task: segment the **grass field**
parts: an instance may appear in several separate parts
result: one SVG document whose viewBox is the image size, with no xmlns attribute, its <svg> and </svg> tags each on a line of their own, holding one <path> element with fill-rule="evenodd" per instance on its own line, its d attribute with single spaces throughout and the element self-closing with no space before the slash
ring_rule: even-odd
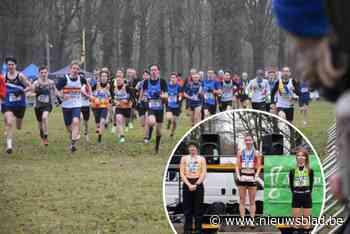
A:
<svg viewBox="0 0 350 234">
<path fill-rule="evenodd" d="M 78 233 L 94 234 L 113 233 L 172 233 L 165 217 L 162 201 L 162 177 L 164 168 L 172 149 L 185 132 L 189 129 L 189 121 L 187 117 L 181 118 L 180 126 L 174 139 L 168 137 L 169 133 L 165 130 L 160 155 L 154 155 L 153 144 L 146 145 L 142 144 L 143 134 L 138 125 L 127 133 L 127 142 L 121 145 L 116 143 L 116 137 L 109 132 L 104 135 L 104 142 L 100 145 L 96 145 L 96 135 L 92 134 L 91 143 L 80 141 L 77 153 L 72 156 L 68 153 L 68 144 L 67 135 L 64 129 L 61 113 L 58 109 L 50 117 L 50 144 L 48 148 L 43 147 L 39 142 L 37 129 L 32 110 L 28 110 L 25 118 L 24 129 L 16 133 L 14 154 L 9 157 L 2 153 L 0 159 L 0 233 L 8 234 L 15 233 Z M 315 146 L 321 154 L 325 145 L 327 128 L 334 119 L 334 109 L 331 104 L 323 102 L 316 102 L 311 105 L 311 120 L 307 128 L 300 128 Z M 297 114 L 296 126 L 301 126 L 300 116 Z M 0 143 L 4 146 L 4 139 L 0 138 Z M 92 120 L 90 131 L 94 132 Z M 3 133 L 3 124 L 0 130 Z"/>
</svg>

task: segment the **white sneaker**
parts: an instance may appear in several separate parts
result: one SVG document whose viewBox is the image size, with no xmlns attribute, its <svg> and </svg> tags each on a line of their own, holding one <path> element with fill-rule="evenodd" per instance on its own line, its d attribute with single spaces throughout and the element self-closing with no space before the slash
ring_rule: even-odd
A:
<svg viewBox="0 0 350 234">
<path fill-rule="evenodd" d="M 149 143 L 149 140 L 146 138 L 144 138 L 144 143 L 147 144 Z"/>
<path fill-rule="evenodd" d="M 125 138 L 123 137 L 119 139 L 119 143 L 124 143 L 125 142 Z"/>
<path fill-rule="evenodd" d="M 132 129 L 134 128 L 133 122 L 132 124 L 131 121 L 128 125 L 129 128 Z"/>
<path fill-rule="evenodd" d="M 116 127 L 114 125 L 111 129 L 111 133 L 114 134 L 116 133 Z"/>
</svg>

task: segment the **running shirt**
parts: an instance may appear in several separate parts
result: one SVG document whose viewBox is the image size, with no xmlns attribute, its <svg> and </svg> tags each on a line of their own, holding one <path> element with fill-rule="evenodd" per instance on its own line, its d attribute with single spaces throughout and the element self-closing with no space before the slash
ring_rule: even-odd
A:
<svg viewBox="0 0 350 234">
<path fill-rule="evenodd" d="M 3 103 L 5 106 L 12 107 L 25 107 L 26 105 L 26 97 L 24 92 L 25 88 L 25 86 L 22 81 L 21 83 L 20 77 L 20 73 L 17 73 L 16 77 L 13 80 L 8 77 L 8 73 L 7 72 L 5 77 L 6 87 L 6 95 Z"/>
<path fill-rule="evenodd" d="M 109 107 L 110 93 L 110 92 L 107 87 L 104 88 L 100 87 L 95 89 L 92 93 L 93 98 L 91 101 L 91 108 L 96 109 L 100 109 L 107 108 Z"/>
<path fill-rule="evenodd" d="M 234 100 L 234 93 L 237 89 L 238 87 L 235 82 L 231 80 L 232 81 L 223 81 L 221 85 L 222 91 L 222 93 L 220 99 L 221 102 L 229 102 Z"/>
<path fill-rule="evenodd" d="M 168 95 L 167 106 L 171 108 L 175 109 L 180 107 L 179 98 L 179 97 L 181 93 L 181 87 L 177 84 L 174 85 L 169 83 L 168 86 Z"/>
<path fill-rule="evenodd" d="M 243 149 L 241 152 L 240 157 L 240 177 L 241 177 L 240 181 L 245 182 L 254 182 L 255 180 L 255 172 L 257 161 L 256 155 L 257 151 L 252 147 L 249 152 L 247 149 Z"/>
<path fill-rule="evenodd" d="M 205 160 L 203 157 L 198 155 L 194 157 L 190 155 L 183 156 L 182 163 L 184 163 L 184 173 L 187 178 L 199 178 L 203 170 L 203 160 Z"/>
<path fill-rule="evenodd" d="M 310 92 L 309 87 L 306 82 L 301 82 L 300 87 L 300 92 L 303 94 L 307 93 L 308 95 Z"/>
<path fill-rule="evenodd" d="M 289 176 L 290 187 L 292 192 L 295 193 L 308 193 L 312 192 L 313 185 L 314 179 L 314 174 L 312 169 L 308 169 L 304 167 L 300 168 L 297 168 L 290 171 Z"/>
<path fill-rule="evenodd" d="M 129 87 L 130 86 L 123 85 L 118 87 L 118 86 L 115 87 L 114 94 L 114 101 L 116 108 L 121 109 L 130 109 L 132 106 L 131 95 L 131 91 Z"/>
<path fill-rule="evenodd" d="M 255 103 L 267 102 L 267 96 L 270 95 L 270 89 L 269 82 L 265 79 L 257 80 L 259 79 L 255 79 L 251 80 L 246 88 L 246 94 L 249 96 L 251 96 L 251 101 Z"/>
<path fill-rule="evenodd" d="M 35 81 L 33 85 L 35 94 L 36 94 L 35 99 L 34 107 L 36 108 L 49 107 L 53 105 L 54 104 L 55 96 L 55 85 L 53 81 L 52 80 L 48 80 L 48 82 L 44 84 L 42 83 L 40 83 L 39 79 Z"/>
<path fill-rule="evenodd" d="M 293 99 L 296 96 L 300 96 L 300 90 L 297 83 L 292 79 L 287 80 L 289 81 L 284 82 L 283 79 L 279 79 L 275 84 L 274 88 L 272 89 L 271 96 L 271 100 L 275 100 L 276 98 L 276 107 L 279 108 L 292 108 L 294 104 Z"/>
<path fill-rule="evenodd" d="M 189 97 L 190 95 L 189 102 L 189 106 L 193 107 L 200 106 L 201 106 L 202 102 L 201 94 L 202 92 L 202 87 L 201 82 L 196 83 L 192 82 L 191 83 L 187 83 L 185 87 L 185 92 Z"/>
<path fill-rule="evenodd" d="M 150 79 L 145 82 L 143 87 L 148 99 L 148 108 L 151 110 L 155 110 L 155 111 L 159 110 L 163 110 L 163 102 L 161 97 L 162 91 L 163 93 L 167 92 L 167 85 L 165 81 L 166 80 L 161 79 L 153 80 Z"/>
<path fill-rule="evenodd" d="M 220 87 L 219 82 L 218 82 L 215 80 L 204 80 L 202 81 L 203 93 L 203 100 L 205 105 L 214 106 L 216 103 L 216 98 L 214 92 L 215 91 L 220 89 Z"/>
<path fill-rule="evenodd" d="M 72 79 L 67 73 L 64 78 L 59 81 L 56 86 L 57 90 L 63 90 L 63 94 L 68 96 L 69 98 L 65 100 L 62 101 L 62 105 L 60 105 L 64 108 L 70 109 L 75 108 L 81 108 L 81 89 L 83 85 L 87 83 L 85 78 L 81 78 L 79 75 L 76 79 Z"/>
</svg>

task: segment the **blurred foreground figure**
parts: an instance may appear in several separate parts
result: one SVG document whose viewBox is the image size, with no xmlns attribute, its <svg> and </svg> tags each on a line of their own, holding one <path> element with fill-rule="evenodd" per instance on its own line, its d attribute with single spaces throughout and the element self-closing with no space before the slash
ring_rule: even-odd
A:
<svg viewBox="0 0 350 234">
<path fill-rule="evenodd" d="M 310 0 L 306 1 L 284 0 L 274 0 L 273 5 L 274 11 L 280 26 L 288 32 L 294 43 L 295 48 L 298 54 L 297 65 L 303 75 L 303 79 L 308 81 L 315 88 L 320 89 L 322 95 L 329 100 L 337 102 L 336 112 L 337 126 L 337 143 L 339 167 L 338 174 L 332 178 L 331 184 L 333 192 L 336 198 L 342 200 L 347 206 L 350 196 L 350 167 L 349 163 L 350 151 L 350 93 L 349 89 L 350 85 L 350 74 L 349 65 L 350 45 L 348 42 L 350 38 L 350 31 L 349 29 L 350 17 L 348 13 L 350 8 L 350 1 L 344 0 Z M 348 219 L 340 233 L 350 233 L 350 224 Z"/>
</svg>

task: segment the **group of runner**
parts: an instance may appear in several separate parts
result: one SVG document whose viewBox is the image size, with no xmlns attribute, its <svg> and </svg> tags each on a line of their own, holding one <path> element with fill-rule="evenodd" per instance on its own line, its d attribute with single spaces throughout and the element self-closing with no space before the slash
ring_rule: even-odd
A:
<svg viewBox="0 0 350 234">
<path fill-rule="evenodd" d="M 109 123 L 112 123 L 111 132 L 117 134 L 118 142 L 123 144 L 126 140 L 125 134 L 133 126 L 133 122 L 137 115 L 144 130 L 144 143 L 150 143 L 154 127 L 156 133 L 155 152 L 159 153 L 164 118 L 171 137 L 174 136 L 182 110 L 184 105 L 191 119 L 192 127 L 203 119 L 219 112 L 239 108 L 249 108 L 276 113 L 292 122 L 294 114 L 294 102 L 298 97 L 302 107 L 301 109 L 306 116 L 309 99 L 309 91 L 307 85 L 297 83 L 291 76 L 290 70 L 287 66 L 280 72 L 273 70 L 258 70 L 254 79 L 248 80 L 248 73 L 243 73 L 241 77 L 227 70 L 217 72 L 210 70 L 206 73 L 191 69 L 188 79 L 182 79 L 181 74 L 173 72 L 166 78 L 161 78 L 159 66 L 154 64 L 142 73 L 142 78 L 138 79 L 136 69 L 127 69 L 125 78 L 123 70 L 119 70 L 113 75 L 108 68 L 97 69 L 93 78 L 86 79 L 84 74 L 80 69 L 80 61 L 72 61 L 69 73 L 60 79 L 56 83 L 48 78 L 49 72 L 47 67 L 40 67 L 39 76 L 34 82 L 30 82 L 23 74 L 16 69 L 17 62 L 16 58 L 8 57 L 6 61 L 8 71 L 0 80 L 3 91 L 1 109 L 4 114 L 5 120 L 6 152 L 12 154 L 13 142 L 14 121 L 20 130 L 26 107 L 26 97 L 29 92 L 35 95 L 34 108 L 43 145 L 48 145 L 48 116 L 57 102 L 61 105 L 65 124 L 70 140 L 70 152 L 76 152 L 76 142 L 80 139 L 80 129 L 83 125 L 85 138 L 89 142 L 89 124 L 91 110 L 95 119 L 98 142 L 102 142 L 102 137 Z"/>
</svg>

